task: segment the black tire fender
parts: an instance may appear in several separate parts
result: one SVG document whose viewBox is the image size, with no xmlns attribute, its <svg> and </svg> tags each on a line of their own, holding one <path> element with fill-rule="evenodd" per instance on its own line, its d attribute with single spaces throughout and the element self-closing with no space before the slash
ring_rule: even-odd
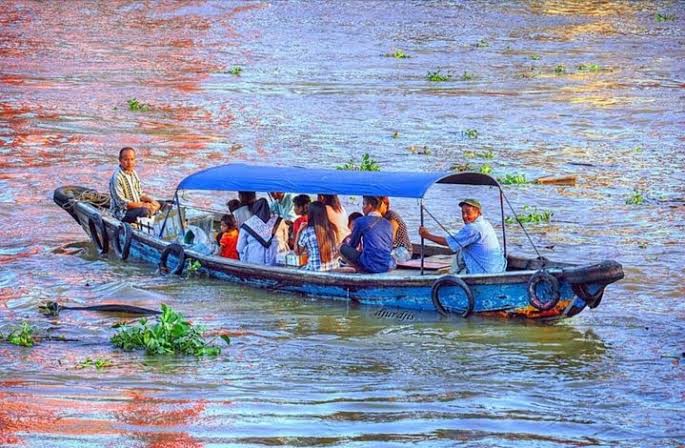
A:
<svg viewBox="0 0 685 448">
<path fill-rule="evenodd" d="M 94 213 L 88 216 L 88 227 L 91 238 L 97 249 L 99 254 L 104 255 L 108 253 L 109 249 L 109 237 L 103 220 L 100 214 Z"/>
<path fill-rule="evenodd" d="M 116 233 L 114 237 L 114 246 L 115 250 L 123 261 L 127 260 L 130 252 L 130 248 L 133 234 L 133 229 L 129 223 L 122 222 L 117 229 Z"/>
<path fill-rule="evenodd" d="M 185 262 L 185 253 L 184 249 L 180 244 L 176 243 L 171 243 L 162 251 L 160 259 L 159 267 L 162 274 L 169 273 L 177 275 L 181 275 L 183 271 Z M 174 254 L 178 261 L 177 265 L 171 271 L 167 266 L 168 258 L 170 254 Z"/>
<path fill-rule="evenodd" d="M 571 284 L 574 293 L 579 297 L 586 302 L 587 306 L 592 309 L 596 308 L 600 303 L 602 299 L 605 287 L 603 286 L 597 291 L 593 294 L 588 291 L 586 284 L 583 283 Z"/>
<path fill-rule="evenodd" d="M 529 302 L 532 306 L 541 311 L 546 311 L 555 307 L 560 299 L 560 289 L 559 282 L 554 276 L 543 270 L 541 270 L 532 275 L 528 283 L 528 288 Z M 549 289 L 551 292 L 551 296 L 548 301 L 543 301 L 542 298 L 537 296 L 537 286 L 542 283 L 548 285 Z"/>
<path fill-rule="evenodd" d="M 444 286 L 458 286 L 463 290 L 467 298 L 468 304 L 466 310 L 460 314 L 465 318 L 469 316 L 473 312 L 475 305 L 475 298 L 470 288 L 460 277 L 453 275 L 445 275 L 436 280 L 433 284 L 431 290 L 431 298 L 434 306 L 440 315 L 447 316 L 451 313 L 449 312 L 440 301 L 439 294 L 440 288 Z"/>
</svg>

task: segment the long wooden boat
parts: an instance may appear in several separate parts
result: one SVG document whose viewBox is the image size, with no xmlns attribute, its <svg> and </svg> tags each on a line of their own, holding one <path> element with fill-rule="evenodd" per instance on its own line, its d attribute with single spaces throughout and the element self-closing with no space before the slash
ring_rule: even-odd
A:
<svg viewBox="0 0 685 448">
<path fill-rule="evenodd" d="M 219 191 L 280 191 L 315 194 L 372 195 L 417 198 L 421 205 L 421 221 L 423 225 L 423 197 L 432 184 L 477 185 L 499 189 L 501 216 L 504 221 L 504 192 L 495 178 L 478 173 L 359 172 L 230 164 L 215 167 L 192 174 L 179 184 L 153 232 L 143 225 L 122 223 L 109 214 L 109 196 L 84 187 L 68 186 L 56 188 L 53 200 L 69 213 L 91 238 L 101 254 L 106 255 L 112 247 L 116 255 L 124 260 L 130 257 L 158 264 L 179 275 L 191 263 L 210 276 L 230 282 L 285 292 L 356 302 L 366 305 L 412 310 L 435 311 L 445 316 L 462 316 L 515 317 L 552 320 L 574 316 L 587 307 L 594 308 L 600 304 L 606 286 L 624 277 L 621 264 L 610 260 L 583 265 L 548 260 L 543 257 L 531 258 L 517 257 L 506 253 L 506 233 L 502 222 L 502 235 L 508 266 L 506 272 L 491 274 L 458 275 L 428 270 L 432 259 L 449 254 L 447 248 L 415 244 L 415 269 L 401 268 L 382 274 L 368 274 L 345 272 L 312 272 L 288 266 L 266 266 L 250 264 L 201 252 L 181 243 L 190 208 L 179 201 L 179 192 L 190 190 Z"/>
</svg>

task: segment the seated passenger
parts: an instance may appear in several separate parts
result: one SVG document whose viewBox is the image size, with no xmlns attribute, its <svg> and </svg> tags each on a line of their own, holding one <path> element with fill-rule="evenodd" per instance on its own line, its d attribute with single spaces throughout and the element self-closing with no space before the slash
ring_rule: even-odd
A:
<svg viewBox="0 0 685 448">
<path fill-rule="evenodd" d="M 392 255 L 396 262 L 402 262 L 410 260 L 412 257 L 413 247 L 409 235 L 406 224 L 397 212 L 390 209 L 390 201 L 387 195 L 380 198 L 382 202 L 380 210 L 383 217 L 391 223 L 393 230 L 393 246 Z"/>
<path fill-rule="evenodd" d="M 293 205 L 295 214 L 298 215 L 293 224 L 292 232 L 293 236 L 291 243 L 291 247 L 295 248 L 297 243 L 297 239 L 300 229 L 307 224 L 308 207 L 311 202 L 309 195 L 303 194 L 296 196 L 293 200 Z"/>
<path fill-rule="evenodd" d="M 279 244 L 278 238 L 275 234 L 282 219 L 277 216 L 271 216 L 268 204 L 266 200 L 262 198 L 253 203 L 251 209 L 252 216 L 241 225 L 238 238 L 237 248 L 241 262 L 266 265 L 274 265 L 276 262 L 276 257 Z"/>
<path fill-rule="evenodd" d="M 226 204 L 230 213 L 233 214 L 237 209 L 241 207 L 241 204 L 240 200 L 236 199 L 230 199 Z"/>
<path fill-rule="evenodd" d="M 322 202 L 326 207 L 329 220 L 337 227 L 337 241 L 343 241 L 348 236 L 350 232 L 346 225 L 347 221 L 347 214 L 337 195 L 325 194 L 318 194 L 318 200 Z"/>
<path fill-rule="evenodd" d="M 119 165 L 111 177 L 109 184 L 109 190 L 111 198 L 110 207 L 110 211 L 114 217 L 124 222 L 131 223 L 135 223 L 138 218 L 145 218 L 153 216 L 160 208 L 160 204 L 154 198 L 142 192 L 141 183 L 135 168 L 136 161 L 135 150 L 130 147 L 124 147 L 119 152 Z"/>
<path fill-rule="evenodd" d="M 280 192 L 269 192 L 270 207 L 272 213 L 283 218 L 287 222 L 291 223 L 296 218 L 293 208 L 293 195 L 288 193 Z"/>
<path fill-rule="evenodd" d="M 231 215 L 223 215 L 221 219 L 221 231 L 219 243 L 220 247 L 220 256 L 235 259 L 240 259 L 237 250 L 237 243 L 239 234 L 236 223 L 235 217 Z"/>
<path fill-rule="evenodd" d="M 252 208 L 256 200 L 256 192 L 238 191 L 238 198 L 240 202 L 240 206 L 231 213 L 235 216 L 238 228 L 240 228 L 244 222 L 245 222 L 253 215 Z"/>
<path fill-rule="evenodd" d="M 343 244 L 340 249 L 341 254 L 347 262 L 353 265 L 359 270 L 370 273 L 380 273 L 389 271 L 395 267 L 395 262 L 391 255 L 392 245 L 392 227 L 389 221 L 383 218 L 378 210 L 381 204 L 380 198 L 373 196 L 363 196 L 363 209 L 365 216 L 357 219 L 348 242 Z M 361 244 L 361 252 L 356 248 Z"/>
<path fill-rule="evenodd" d="M 337 249 L 337 242 L 336 238 L 337 230 L 334 224 L 329 221 L 325 206 L 320 201 L 315 201 L 310 204 L 308 210 L 308 222 L 301 230 L 297 242 L 297 254 L 307 253 L 308 257 L 307 263 L 304 267 L 305 270 L 318 271 L 328 271 L 339 267 L 339 259 Z"/>
<path fill-rule="evenodd" d="M 348 217 L 348 229 L 349 229 L 351 233 L 354 227 L 354 224 L 357 219 L 363 216 L 363 214 L 358 212 L 352 212 Z"/>
<path fill-rule="evenodd" d="M 441 245 L 449 247 L 457 256 L 458 263 L 465 265 L 456 272 L 469 274 L 502 272 L 506 270 L 506 261 L 502 253 L 494 228 L 482 215 L 480 202 L 474 199 L 465 199 L 458 204 L 461 208 L 462 218 L 465 224 L 463 228 L 455 235 L 449 235 L 445 237 L 434 235 L 424 227 L 419 227 L 419 233 L 422 237 Z"/>
</svg>

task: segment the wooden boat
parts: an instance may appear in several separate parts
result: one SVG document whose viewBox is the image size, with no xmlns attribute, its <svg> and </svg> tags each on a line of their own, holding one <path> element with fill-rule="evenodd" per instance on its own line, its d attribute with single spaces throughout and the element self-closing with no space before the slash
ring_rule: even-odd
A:
<svg viewBox="0 0 685 448">
<path fill-rule="evenodd" d="M 279 191 L 318 194 L 371 195 L 419 199 L 421 220 L 423 225 L 423 197 L 432 184 L 476 185 L 498 189 L 503 221 L 505 195 L 496 179 L 480 173 L 458 173 L 366 172 L 229 164 L 206 169 L 187 177 L 178 185 L 172 201 L 167 201 L 166 210 L 160 214 L 152 231 L 144 225 L 123 223 L 109 215 L 109 196 L 81 187 L 66 186 L 55 189 L 54 200 L 74 218 L 89 235 L 101 254 L 107 254 L 111 246 L 117 256 L 125 260 L 130 257 L 161 265 L 161 272 L 170 267 L 173 273 L 180 274 L 192 263 L 193 267 L 210 276 L 230 282 L 285 292 L 357 302 L 361 304 L 411 310 L 436 311 L 444 316 L 462 316 L 516 317 L 551 320 L 574 316 L 587 307 L 594 308 L 600 304 L 606 286 L 623 278 L 622 265 L 610 260 L 593 264 L 579 265 L 549 260 L 543 257 L 531 258 L 517 257 L 506 253 L 506 232 L 502 224 L 502 235 L 508 266 L 506 272 L 491 274 L 454 275 L 430 268 L 444 265 L 444 259 L 450 252 L 445 248 L 415 243 L 415 259 L 388 273 L 368 274 L 345 272 L 312 272 L 289 266 L 267 266 L 250 264 L 205 253 L 179 243 L 193 208 L 179 202 L 179 192 L 191 190 L 216 191 Z"/>
</svg>

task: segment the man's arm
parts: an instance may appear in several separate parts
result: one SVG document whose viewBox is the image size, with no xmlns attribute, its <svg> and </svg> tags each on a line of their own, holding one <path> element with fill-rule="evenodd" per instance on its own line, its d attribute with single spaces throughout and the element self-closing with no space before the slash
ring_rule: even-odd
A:
<svg viewBox="0 0 685 448">
<path fill-rule="evenodd" d="M 435 235 L 429 232 L 427 228 L 420 226 L 419 228 L 419 232 L 420 236 L 433 242 L 443 246 L 449 246 L 449 245 L 445 237 Z"/>
</svg>

